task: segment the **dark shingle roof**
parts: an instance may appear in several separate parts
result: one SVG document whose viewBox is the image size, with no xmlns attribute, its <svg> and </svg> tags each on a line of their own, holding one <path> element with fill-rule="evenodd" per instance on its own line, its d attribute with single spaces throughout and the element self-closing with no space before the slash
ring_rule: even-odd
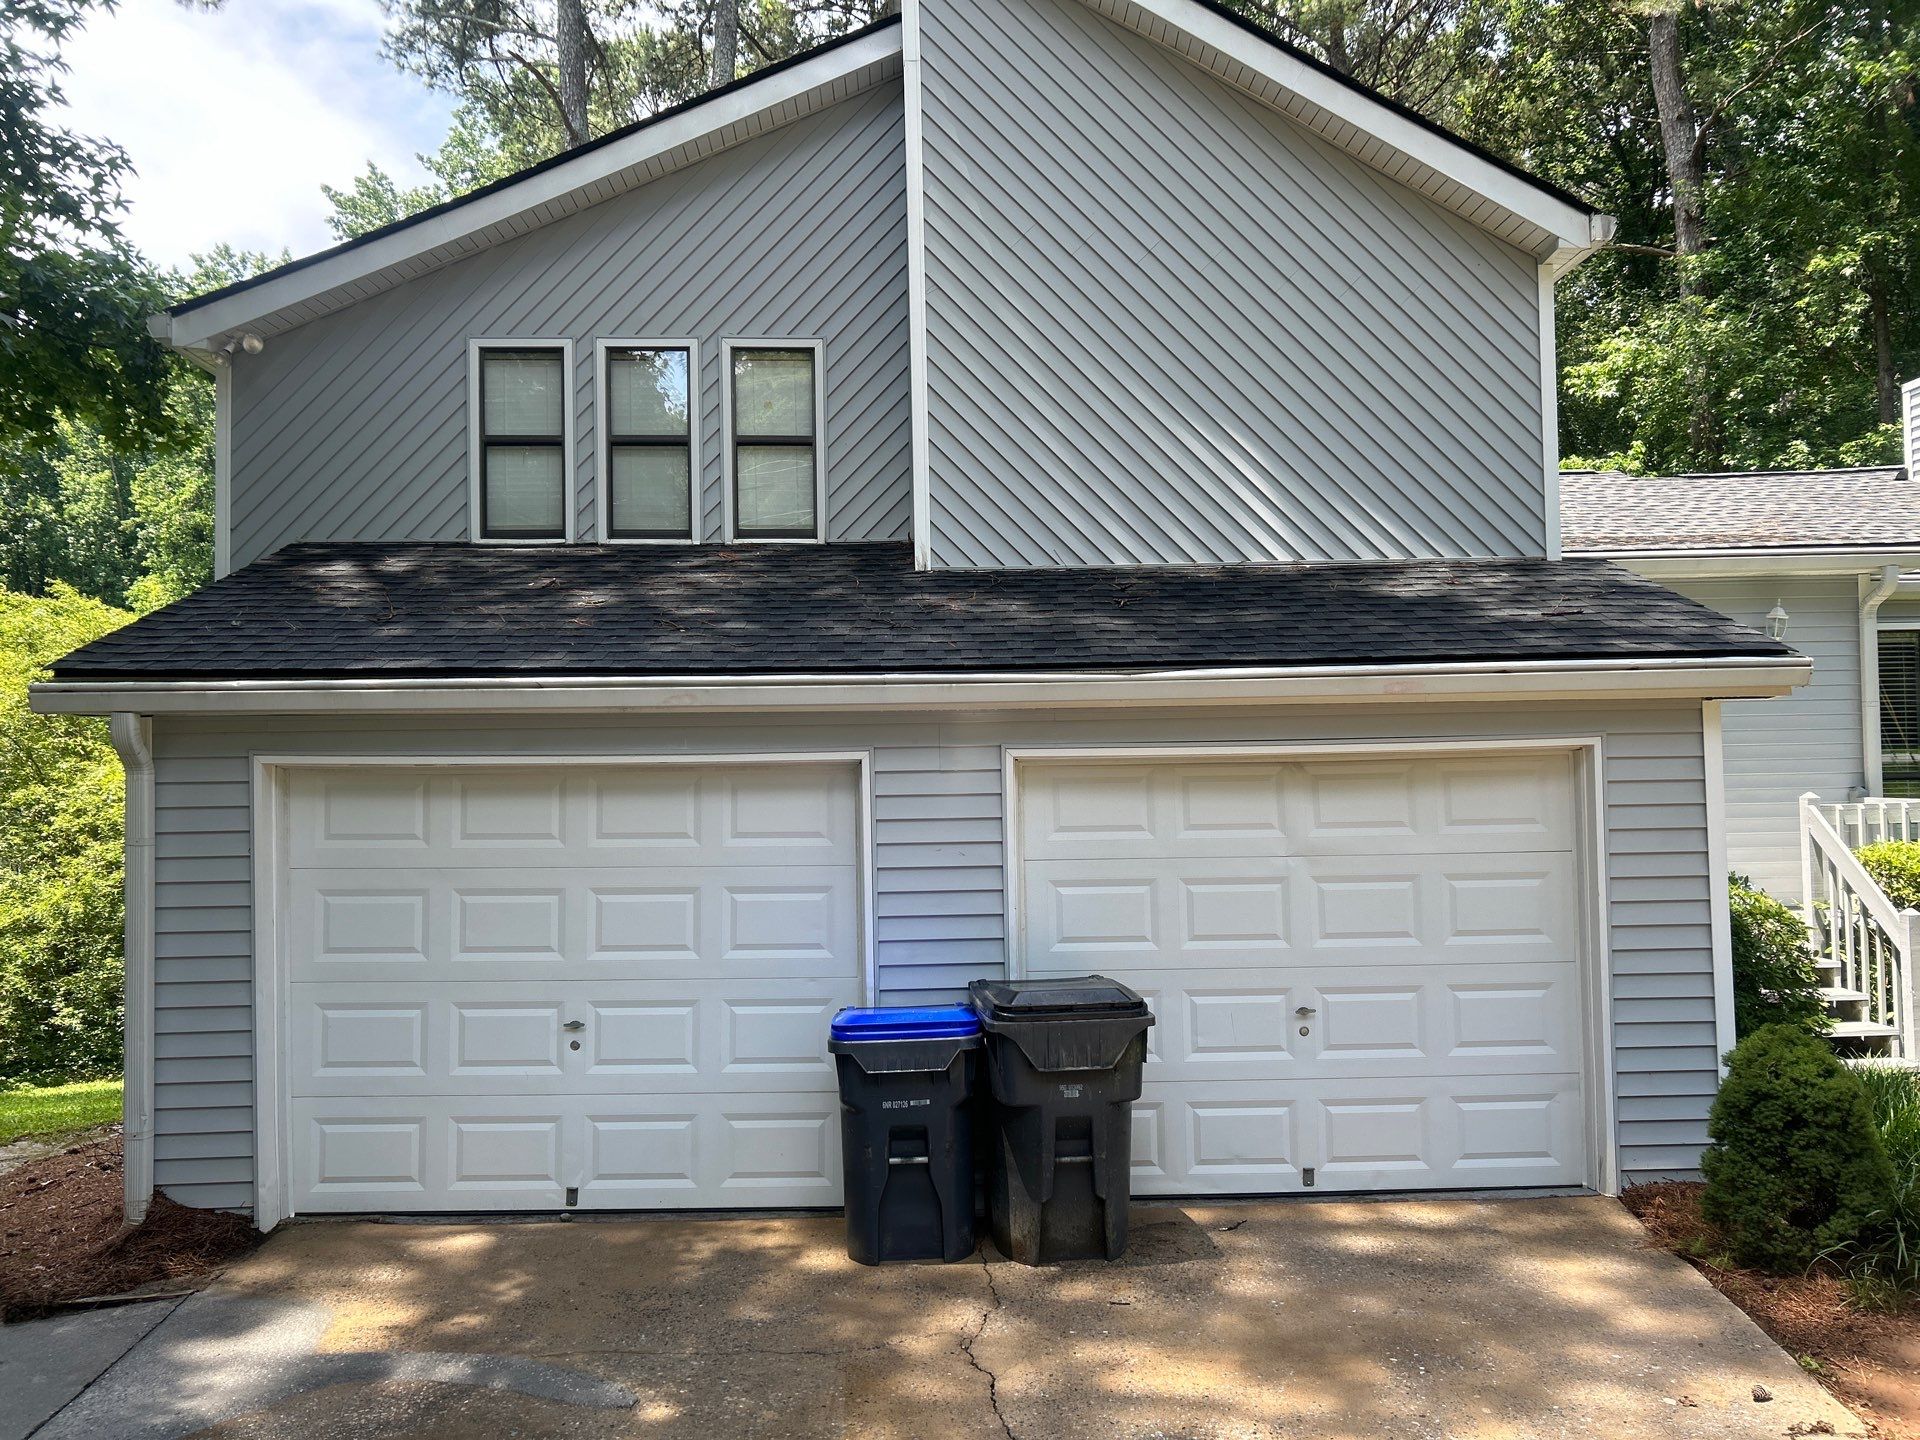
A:
<svg viewBox="0 0 1920 1440">
<path fill-rule="evenodd" d="M 53 667 L 56 680 L 244 678 L 583 676 L 1172 669 L 1566 659 L 1790 655 L 1787 647 L 1603 561 L 1480 560 L 997 571 L 914 571 L 910 546 L 888 543 L 812 546 L 504 547 L 457 544 L 307 544 L 291 546 L 68 656 Z"/>
<path fill-rule="evenodd" d="M 1563 543 L 1566 552 L 1638 552 L 1699 549 L 1920 548 L 1920 492 L 1900 466 L 1836 470 L 1739 472 L 1635 478 L 1614 472 L 1569 471 L 1560 476 Z"/>
</svg>

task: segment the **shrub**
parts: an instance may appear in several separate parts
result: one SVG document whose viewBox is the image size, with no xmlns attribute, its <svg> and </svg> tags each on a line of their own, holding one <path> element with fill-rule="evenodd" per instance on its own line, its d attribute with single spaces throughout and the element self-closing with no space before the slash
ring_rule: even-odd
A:
<svg viewBox="0 0 1920 1440">
<path fill-rule="evenodd" d="M 57 586 L 43 599 L 0 591 L 0 1077 L 47 1082 L 107 1075 L 119 1066 L 122 977 L 122 771 L 102 720 L 34 714 L 27 708 L 27 686 L 44 675 L 47 662 L 131 619 L 126 613 Z"/>
<path fill-rule="evenodd" d="M 1793 910 L 1736 875 L 1729 878 L 1736 1034 L 1743 1037 L 1769 1024 L 1792 1024 L 1812 1032 L 1825 1032 L 1829 1023 L 1804 923 Z"/>
<path fill-rule="evenodd" d="M 1863 847 L 1856 852 L 1857 859 L 1900 909 L 1920 909 L 1920 841 L 1884 841 Z"/>
<path fill-rule="evenodd" d="M 1730 1252 L 1739 1264 L 1781 1273 L 1803 1270 L 1820 1254 L 1871 1245 L 1890 1213 L 1894 1187 L 1892 1168 L 1878 1132 L 1866 1089 L 1820 1038 L 1793 1024 L 1776 1024 L 1759 1029 L 1736 1045 L 1709 1119 L 1710 1144 L 1701 1162 L 1706 1181 L 1701 1213 L 1727 1236 Z"/>
<path fill-rule="evenodd" d="M 1892 1167 L 1893 1189 L 1886 1225 L 1875 1250 L 1864 1258 L 1867 1265 L 1904 1285 L 1920 1284 L 1920 1071 L 1886 1063 L 1868 1063 L 1853 1070 L 1867 1092 L 1877 1130 Z"/>
</svg>

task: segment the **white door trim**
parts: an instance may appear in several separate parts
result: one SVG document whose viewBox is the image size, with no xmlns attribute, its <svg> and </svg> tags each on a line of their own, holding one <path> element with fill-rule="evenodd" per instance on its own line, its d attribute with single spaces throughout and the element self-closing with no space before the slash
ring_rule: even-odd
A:
<svg viewBox="0 0 1920 1440">
<path fill-rule="evenodd" d="M 263 1232 L 287 1218 L 291 1136 L 286 1125 L 291 1112 L 285 1045 L 286 963 L 279 923 L 284 895 L 282 855 L 285 845 L 286 785 L 289 771 L 314 768 L 431 767 L 464 768 L 555 766 L 679 766 L 841 764 L 855 767 L 859 863 L 862 1002 L 871 1004 L 878 992 L 875 935 L 876 889 L 871 750 L 850 749 L 827 751 L 729 751 L 613 754 L 465 754 L 393 752 L 256 753 L 251 757 L 252 832 L 254 1109 L 255 1168 L 254 1223 Z"/>
<path fill-rule="evenodd" d="M 1211 744 L 1003 746 L 1005 881 L 1009 977 L 1021 978 L 1025 953 L 1024 880 L 1019 780 L 1022 763 L 1260 759 L 1277 761 L 1512 752 L 1572 754 L 1576 759 L 1575 801 L 1586 814 L 1575 827 L 1587 882 L 1582 888 L 1586 937 L 1579 960 L 1586 1013 L 1584 1018 L 1588 1185 L 1604 1194 L 1617 1194 L 1620 1183 L 1615 1127 L 1615 1082 L 1611 1036 L 1613 1032 L 1603 744 L 1600 736 L 1494 737 L 1459 740 L 1390 740 Z"/>
</svg>

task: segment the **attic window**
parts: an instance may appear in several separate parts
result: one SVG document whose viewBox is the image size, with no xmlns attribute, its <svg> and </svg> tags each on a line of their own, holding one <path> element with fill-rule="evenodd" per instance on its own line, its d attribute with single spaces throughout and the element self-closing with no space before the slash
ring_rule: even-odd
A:
<svg viewBox="0 0 1920 1440">
<path fill-rule="evenodd" d="M 570 537 L 567 497 L 571 434 L 567 401 L 570 346 L 529 342 L 477 342 L 473 353 L 473 386 L 476 416 L 475 463 L 479 537 L 495 541 L 563 541 Z"/>
<path fill-rule="evenodd" d="M 817 342 L 727 341 L 724 368 L 729 392 L 728 477 L 732 537 L 741 539 L 812 540 L 820 538 L 822 471 L 820 436 L 821 391 L 820 348 Z"/>
</svg>

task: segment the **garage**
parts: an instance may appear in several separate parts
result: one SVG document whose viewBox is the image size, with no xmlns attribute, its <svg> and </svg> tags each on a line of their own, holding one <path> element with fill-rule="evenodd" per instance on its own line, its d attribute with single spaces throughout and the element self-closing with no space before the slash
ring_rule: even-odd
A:
<svg viewBox="0 0 1920 1440">
<path fill-rule="evenodd" d="M 826 1039 L 830 1015 L 865 994 L 860 769 L 853 759 L 751 763 L 335 765 L 276 768 L 272 850 L 278 851 L 279 921 L 271 940 L 284 1023 L 284 1167 L 291 1212 L 413 1211 L 829 1205 L 839 1200 L 838 1110 Z"/>
<path fill-rule="evenodd" d="M 1020 879 L 1016 947 L 1029 975 L 1107 973 L 1147 995 L 1158 1018 L 1133 1134 L 1136 1195 L 1580 1185 L 1590 1183 L 1588 1089 L 1590 887 L 1582 858 L 1575 752 L 1493 749 L 1483 753 L 1399 754 L 1365 758 L 1018 756 L 1014 765 Z"/>
</svg>

